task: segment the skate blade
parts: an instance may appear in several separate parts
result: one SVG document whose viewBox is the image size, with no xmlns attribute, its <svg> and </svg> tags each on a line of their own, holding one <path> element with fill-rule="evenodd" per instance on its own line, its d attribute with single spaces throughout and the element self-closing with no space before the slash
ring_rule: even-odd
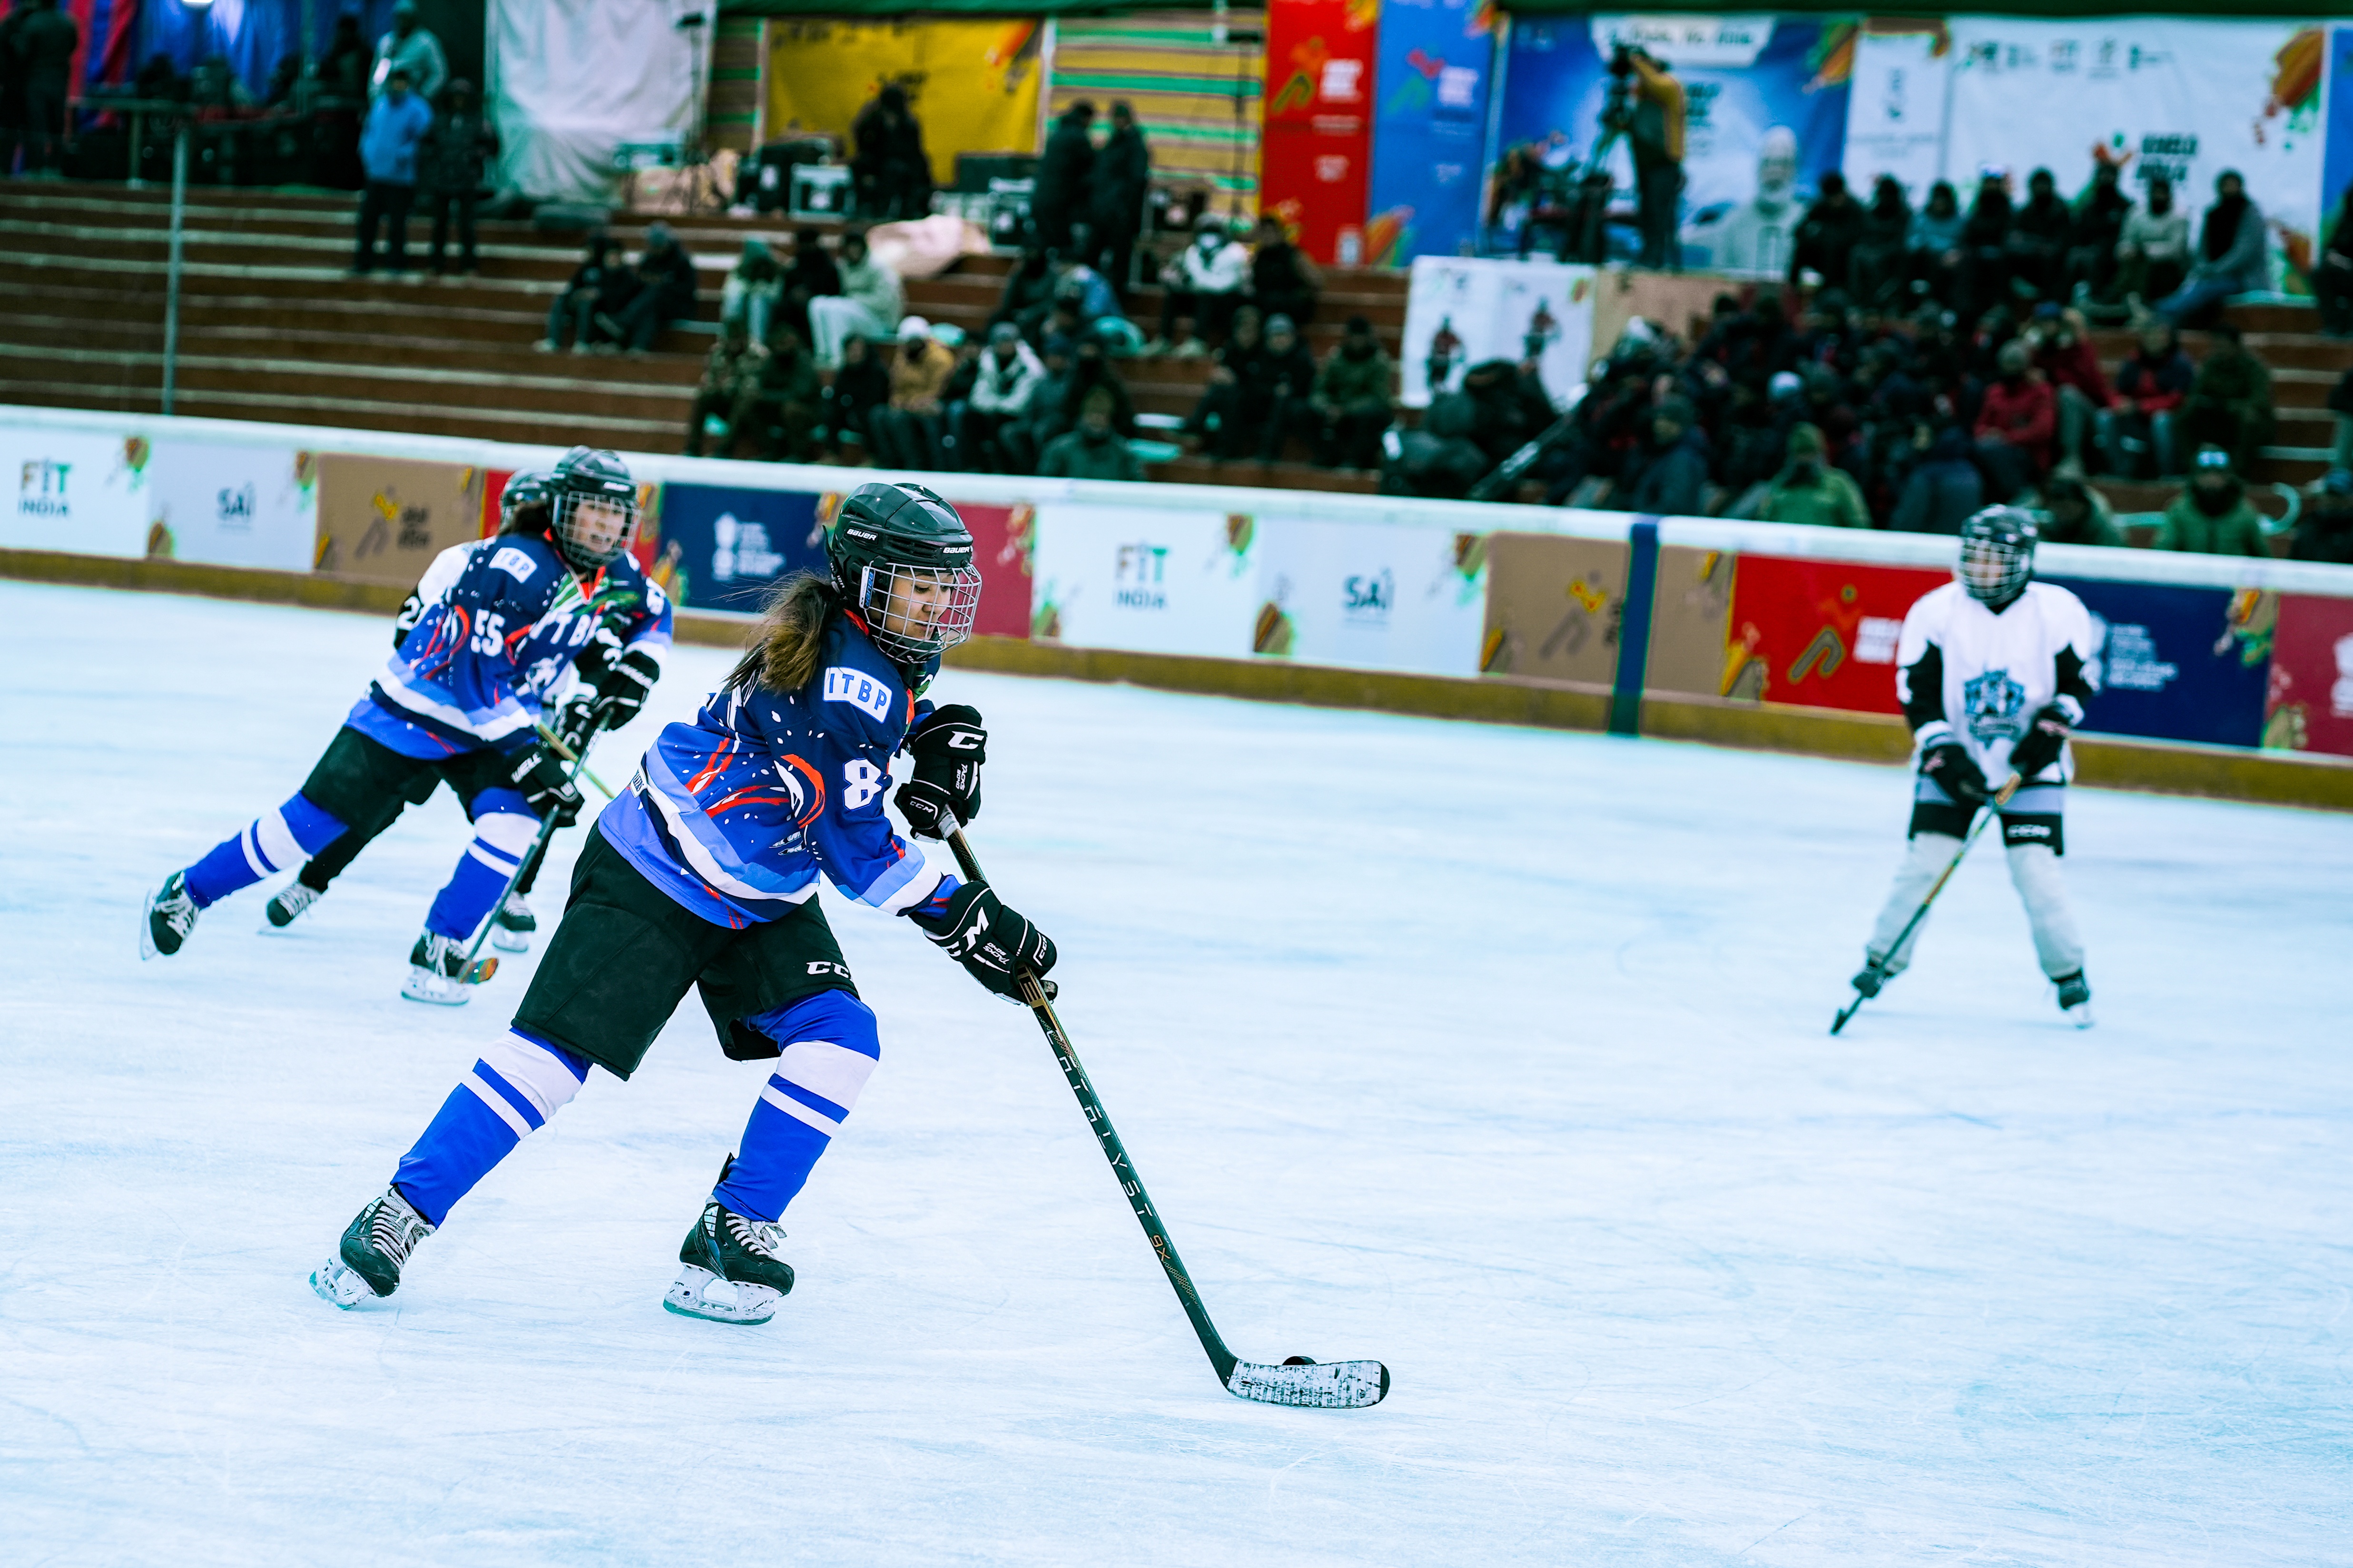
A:
<svg viewBox="0 0 2353 1568">
<path fill-rule="evenodd" d="M 532 933 L 512 931 L 503 927 L 495 927 L 489 939 L 493 947 L 508 952 L 520 953 L 530 952 L 532 943 Z"/>
<path fill-rule="evenodd" d="M 2065 1011 L 2063 1016 L 2078 1029 L 2088 1029 L 2094 1026 L 2095 1021 L 2087 1003 Z"/>
<path fill-rule="evenodd" d="M 772 1320 L 782 1293 L 765 1286 L 733 1281 L 734 1300 L 732 1303 L 710 1300 L 704 1293 L 709 1286 L 728 1283 L 713 1273 L 692 1265 L 682 1265 L 679 1276 L 664 1296 L 663 1306 L 670 1312 L 701 1320 L 743 1326 L 755 1326 Z"/>
<path fill-rule="evenodd" d="M 309 1282 L 315 1294 L 340 1310 L 350 1310 L 380 1300 L 364 1279 L 343 1264 L 338 1257 L 332 1257 L 310 1276 Z"/>
</svg>

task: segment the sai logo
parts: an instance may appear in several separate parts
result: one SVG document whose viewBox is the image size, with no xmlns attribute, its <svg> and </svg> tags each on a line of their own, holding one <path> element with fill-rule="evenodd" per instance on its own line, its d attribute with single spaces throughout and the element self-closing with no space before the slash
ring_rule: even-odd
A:
<svg viewBox="0 0 2353 1568">
<path fill-rule="evenodd" d="M 216 491 L 216 527 L 227 531 L 250 532 L 256 511 L 257 501 L 255 486 L 249 482 L 241 486 L 225 487 Z"/>
<path fill-rule="evenodd" d="M 1394 574 L 1386 567 L 1377 573 L 1352 574 L 1344 579 L 1342 605 L 1345 620 L 1356 625 L 1386 625 L 1395 601 Z"/>
<path fill-rule="evenodd" d="M 69 520 L 71 514 L 68 493 L 68 483 L 72 465 L 46 458 L 32 458 L 21 463 L 18 515 Z"/>
<path fill-rule="evenodd" d="M 2025 691 L 2022 686 L 2009 677 L 2006 670 L 1990 670 L 1964 683 L 1965 719 L 1971 734 L 1981 742 L 2015 738 L 2024 731 L 2021 718 Z"/>
<path fill-rule="evenodd" d="M 1120 608 L 1163 611 L 1168 606 L 1165 588 L 1165 569 L 1168 548 L 1144 542 L 1120 544 L 1116 550 L 1113 603 Z"/>
</svg>

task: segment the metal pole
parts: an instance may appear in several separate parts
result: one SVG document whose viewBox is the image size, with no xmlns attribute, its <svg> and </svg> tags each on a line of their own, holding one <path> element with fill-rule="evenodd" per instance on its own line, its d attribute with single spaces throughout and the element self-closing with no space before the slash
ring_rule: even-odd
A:
<svg viewBox="0 0 2353 1568">
<path fill-rule="evenodd" d="M 174 150 L 173 178 L 161 405 L 162 415 L 172 416 L 174 408 L 176 360 L 184 249 L 184 217 L 190 132 L 189 121 L 183 117 L 176 127 Z"/>
</svg>

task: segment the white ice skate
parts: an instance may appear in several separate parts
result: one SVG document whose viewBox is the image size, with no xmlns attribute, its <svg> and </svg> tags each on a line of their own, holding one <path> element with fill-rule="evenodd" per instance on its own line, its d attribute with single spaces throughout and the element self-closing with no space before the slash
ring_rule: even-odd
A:
<svg viewBox="0 0 2353 1568">
<path fill-rule="evenodd" d="M 493 918 L 490 939 L 491 945 L 508 952 L 524 952 L 530 950 L 536 927 L 535 917 L 524 896 L 519 892 L 510 893 Z"/>
<path fill-rule="evenodd" d="M 496 971 L 496 957 L 485 957 L 468 966 L 464 946 L 455 939 L 427 931 L 421 934 L 411 952 L 409 974 L 401 986 L 401 995 L 410 1000 L 439 1005 L 463 1005 L 470 1000 L 470 987 L 489 979 Z"/>
</svg>

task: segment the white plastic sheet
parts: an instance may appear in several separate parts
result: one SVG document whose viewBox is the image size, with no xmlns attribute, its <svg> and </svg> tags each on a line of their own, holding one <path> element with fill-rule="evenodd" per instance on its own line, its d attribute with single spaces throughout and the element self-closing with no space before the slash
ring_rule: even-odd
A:
<svg viewBox="0 0 2353 1568">
<path fill-rule="evenodd" d="M 688 133 L 698 84 L 708 82 L 708 25 L 685 30 L 676 25 L 687 14 L 709 16 L 715 7 L 676 0 L 490 0 L 488 87 L 502 144 L 497 184 L 535 198 L 587 201 L 615 200 L 620 185 L 613 157 L 621 145 L 675 140 Z"/>
</svg>

